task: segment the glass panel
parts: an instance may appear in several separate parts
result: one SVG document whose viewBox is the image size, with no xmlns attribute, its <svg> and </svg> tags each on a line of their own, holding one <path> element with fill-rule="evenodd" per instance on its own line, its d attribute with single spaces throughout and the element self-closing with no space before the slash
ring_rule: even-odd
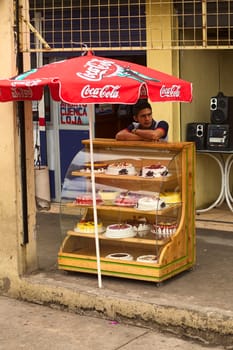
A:
<svg viewBox="0 0 233 350">
<path fill-rule="evenodd" d="M 94 147 L 93 163 L 95 178 L 95 189 L 98 220 L 98 230 L 100 241 L 100 250 L 101 258 L 138 260 L 154 263 L 159 261 L 159 256 L 162 248 L 172 237 L 176 232 L 180 220 L 182 204 L 182 184 L 181 179 L 182 161 L 181 152 L 156 149 L 128 148 Z M 79 250 L 80 254 L 95 256 L 94 225 L 92 186 L 91 175 L 91 157 L 88 146 L 75 156 L 67 172 L 62 191 L 61 216 L 62 235 L 65 236 L 70 231 L 79 236 L 78 243 L 74 245 L 72 249 Z"/>
</svg>

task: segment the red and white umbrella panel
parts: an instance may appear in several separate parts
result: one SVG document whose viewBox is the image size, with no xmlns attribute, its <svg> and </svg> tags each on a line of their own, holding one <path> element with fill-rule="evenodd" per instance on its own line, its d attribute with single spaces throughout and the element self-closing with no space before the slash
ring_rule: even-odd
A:
<svg viewBox="0 0 233 350">
<path fill-rule="evenodd" d="M 29 71 L 10 79 L 0 80 L 0 101 L 40 100 L 43 95 L 44 86 L 49 86 L 52 98 L 56 101 L 62 101 L 71 104 L 93 104 L 97 103 L 122 104 L 135 104 L 139 98 L 148 98 L 152 101 L 162 102 L 169 101 L 175 101 L 190 102 L 192 99 L 192 84 L 188 82 L 144 66 L 124 61 L 95 56 L 90 52 L 85 56 L 81 56 L 48 64 L 38 68 Z"/>
</svg>

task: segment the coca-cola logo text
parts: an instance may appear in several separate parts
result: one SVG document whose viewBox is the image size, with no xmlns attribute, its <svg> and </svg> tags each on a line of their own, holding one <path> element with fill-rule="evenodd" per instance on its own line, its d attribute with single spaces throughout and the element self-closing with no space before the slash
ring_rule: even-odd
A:
<svg viewBox="0 0 233 350">
<path fill-rule="evenodd" d="M 118 85 L 106 85 L 102 87 L 92 87 L 89 85 L 85 85 L 81 92 L 82 99 L 83 98 L 91 98 L 110 99 L 117 99 L 119 98 L 119 94 L 120 86 Z"/>
<path fill-rule="evenodd" d="M 95 59 L 91 59 L 85 64 L 86 70 L 83 72 L 76 72 L 77 76 L 89 81 L 101 81 L 103 76 L 116 76 L 117 71 L 121 68 L 119 66 L 113 62 L 112 61 Z"/>
<path fill-rule="evenodd" d="M 11 91 L 12 98 L 16 99 L 21 98 L 25 99 L 28 98 L 32 98 L 33 94 L 32 89 L 28 87 L 27 88 L 13 87 L 12 86 Z"/>
<path fill-rule="evenodd" d="M 164 85 L 163 85 L 160 90 L 160 96 L 161 98 L 168 97 L 168 98 L 171 97 L 177 97 L 177 99 L 180 95 L 180 90 L 181 86 L 179 85 L 172 85 L 171 87 L 167 87 Z"/>
<path fill-rule="evenodd" d="M 39 85 L 42 81 L 41 79 L 34 79 L 32 80 L 23 80 L 19 81 L 21 80 L 12 81 L 11 84 L 12 87 L 21 87 L 19 86 L 25 87 L 23 86 L 31 87 Z"/>
</svg>

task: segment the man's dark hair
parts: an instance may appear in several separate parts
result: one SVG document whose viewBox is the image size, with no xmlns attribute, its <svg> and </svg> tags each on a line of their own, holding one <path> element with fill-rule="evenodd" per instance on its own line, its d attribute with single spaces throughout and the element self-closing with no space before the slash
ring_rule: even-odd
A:
<svg viewBox="0 0 233 350">
<path fill-rule="evenodd" d="M 137 116 L 139 112 L 143 109 L 148 108 L 151 110 L 152 110 L 152 108 L 150 104 L 149 104 L 147 100 L 139 100 L 133 107 L 133 115 L 136 116 Z"/>
</svg>

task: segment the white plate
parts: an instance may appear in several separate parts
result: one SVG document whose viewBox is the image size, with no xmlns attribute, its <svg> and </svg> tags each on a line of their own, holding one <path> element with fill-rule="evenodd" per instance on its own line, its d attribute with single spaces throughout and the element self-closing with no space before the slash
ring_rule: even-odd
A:
<svg viewBox="0 0 233 350">
<path fill-rule="evenodd" d="M 118 174 L 114 174 L 110 172 L 109 173 L 106 169 L 105 174 L 115 176 L 136 176 L 137 174 L 137 172 L 128 174 L 122 174 L 116 173 Z"/>
<path fill-rule="evenodd" d="M 125 233 L 123 232 L 109 233 L 105 232 L 105 237 L 110 238 L 131 238 L 136 236 L 136 232 Z"/>
</svg>

